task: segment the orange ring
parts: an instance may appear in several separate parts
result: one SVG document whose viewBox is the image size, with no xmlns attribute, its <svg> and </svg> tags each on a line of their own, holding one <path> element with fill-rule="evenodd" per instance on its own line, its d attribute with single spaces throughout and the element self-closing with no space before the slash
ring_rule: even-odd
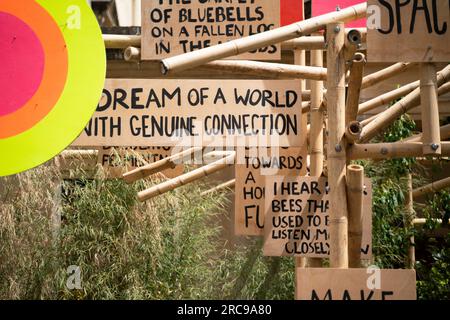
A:
<svg viewBox="0 0 450 320">
<path fill-rule="evenodd" d="M 59 99 L 65 87 L 68 70 L 68 54 L 64 38 L 58 26 L 46 10 L 34 1 L 8 1 L 0 0 L 2 3 L 2 11 L 14 15 L 23 21 L 32 28 L 41 42 L 45 55 L 45 65 L 41 83 L 38 89 L 31 99 L 22 107 L 14 112 L 0 117 L 0 139 L 14 136 L 26 131 L 35 125 L 45 117 L 53 108 Z"/>
</svg>

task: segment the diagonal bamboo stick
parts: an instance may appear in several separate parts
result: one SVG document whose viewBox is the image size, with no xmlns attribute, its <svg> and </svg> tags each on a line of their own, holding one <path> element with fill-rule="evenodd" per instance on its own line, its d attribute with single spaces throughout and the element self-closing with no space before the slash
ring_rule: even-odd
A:
<svg viewBox="0 0 450 320">
<path fill-rule="evenodd" d="M 227 181 L 219 185 L 201 193 L 202 197 L 203 196 L 220 191 L 221 191 L 228 188 L 233 189 L 235 186 L 236 179 L 232 179 L 232 180 Z"/>
<path fill-rule="evenodd" d="M 443 141 L 449 139 L 450 139 L 450 124 L 446 124 L 448 125 L 441 126 L 440 129 L 441 140 Z M 403 139 L 402 142 L 418 142 L 422 141 L 422 134 L 417 134 L 419 135 L 415 135 L 408 138 Z"/>
<path fill-rule="evenodd" d="M 436 155 L 440 154 L 440 143 L 441 139 L 440 134 L 440 124 L 438 103 L 437 80 L 435 63 L 422 63 L 420 66 L 420 90 L 421 108 L 422 130 L 422 140 L 424 151 L 424 155 L 436 154 Z"/>
<path fill-rule="evenodd" d="M 361 88 L 364 89 L 375 85 L 383 81 L 399 74 L 405 71 L 416 64 L 413 63 L 403 62 L 399 62 L 384 69 L 376 72 L 364 77 L 362 83 Z"/>
<path fill-rule="evenodd" d="M 363 76 L 364 66 L 366 62 L 364 55 L 360 53 L 356 53 L 353 58 L 350 70 L 350 76 L 348 86 L 348 92 L 346 106 L 346 125 L 353 121 L 355 121 L 358 113 L 360 94 L 362 84 Z"/>
<path fill-rule="evenodd" d="M 150 164 L 135 169 L 127 173 L 123 174 L 123 180 L 127 183 L 132 183 L 138 180 L 143 179 L 153 174 L 164 170 L 169 168 L 173 168 L 176 166 L 176 162 L 179 162 L 189 157 L 189 158 L 194 154 L 203 150 L 203 147 L 194 147 L 186 150 L 182 152 L 178 153 L 166 158 Z"/>
<path fill-rule="evenodd" d="M 377 134 L 384 128 L 393 123 L 396 119 L 409 110 L 419 105 L 420 103 L 420 88 L 417 88 L 406 96 L 401 100 L 396 103 L 388 109 L 381 113 L 372 121 L 365 126 L 361 134 L 360 142 L 365 142 L 371 139 Z M 448 65 L 437 75 L 437 84 L 439 87 L 445 83 L 450 80 L 450 65 Z M 438 95 L 444 94 L 449 89 L 447 86 L 443 86 L 443 88 L 439 88 Z"/>
<path fill-rule="evenodd" d="M 230 165 L 234 164 L 236 155 L 234 152 L 229 155 L 223 158 L 212 163 L 199 168 L 177 177 L 173 179 L 168 180 L 138 193 L 138 199 L 142 202 L 148 200 L 157 196 L 173 190 L 179 187 L 198 180 L 215 172 L 222 170 Z"/>
<path fill-rule="evenodd" d="M 162 60 L 162 73 L 177 72 L 196 67 L 209 62 L 228 57 L 237 55 L 271 45 L 303 36 L 324 29 L 327 24 L 339 21 L 345 22 L 364 18 L 367 14 L 367 3 L 363 3 L 346 8 L 342 10 L 309 19 L 276 29 L 223 43 L 218 45 L 176 56 Z"/>
<path fill-rule="evenodd" d="M 348 160 L 368 159 L 377 160 L 381 160 L 394 158 L 413 157 L 419 157 L 423 156 L 422 144 L 417 142 L 397 142 L 393 143 L 385 143 L 363 144 L 354 144 L 350 146 L 347 151 Z M 441 145 L 442 152 L 441 156 L 450 156 L 450 142 L 442 142 Z"/>
<path fill-rule="evenodd" d="M 420 81 L 416 81 L 386 93 L 365 102 L 359 105 L 358 116 L 376 108 L 387 104 L 394 100 L 402 97 L 408 94 L 420 86 Z"/>
<path fill-rule="evenodd" d="M 437 181 L 431 183 L 416 189 L 414 189 L 412 193 L 414 198 L 420 197 L 430 193 L 436 192 L 446 188 L 450 188 L 450 177 L 447 177 L 447 178 Z"/>
</svg>

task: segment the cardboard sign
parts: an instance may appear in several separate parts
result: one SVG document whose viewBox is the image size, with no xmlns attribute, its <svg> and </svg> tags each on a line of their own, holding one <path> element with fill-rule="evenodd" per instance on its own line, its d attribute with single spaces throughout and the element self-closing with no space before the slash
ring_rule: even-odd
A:
<svg viewBox="0 0 450 320">
<path fill-rule="evenodd" d="M 133 147 L 123 148 L 103 147 L 98 149 L 98 164 L 102 165 L 108 178 L 122 178 L 123 174 L 134 169 L 163 159 L 172 155 L 172 147 Z M 160 172 L 163 175 L 169 178 L 173 178 L 182 174 L 184 169 L 181 164 L 172 169 L 167 169 Z"/>
<path fill-rule="evenodd" d="M 306 137 L 306 118 L 301 111 L 301 96 L 300 83 L 294 80 L 173 80 L 108 79 L 100 102 L 94 115 L 74 145 L 79 146 L 232 146 L 242 145 L 283 146 L 298 146 L 302 138 Z"/>
<path fill-rule="evenodd" d="M 296 268 L 296 299 L 299 300 L 416 300 L 416 275 L 415 270 L 386 269 L 369 268 L 367 269 L 345 269 L 323 268 Z"/>
<path fill-rule="evenodd" d="M 266 178 L 266 217 L 264 227 L 264 256 L 295 256 L 325 258 L 330 255 L 329 212 L 330 197 L 327 179 L 314 177 L 295 177 L 271 176 Z M 361 259 L 370 259 L 372 243 L 372 195 L 371 181 L 367 178 L 365 182 L 363 228 Z"/>
<path fill-rule="evenodd" d="M 239 154 L 244 153 L 243 162 L 235 164 L 235 235 L 243 235 L 260 236 L 264 235 L 265 205 L 265 175 L 272 175 L 295 176 L 304 176 L 307 170 L 306 166 L 307 148 L 305 143 L 305 147 L 297 148 L 238 148 L 238 159 L 240 159 Z"/>
<path fill-rule="evenodd" d="M 143 30 L 141 47 L 142 47 L 142 60 L 158 60 L 208 47 L 231 40 L 271 30 L 280 26 L 280 1 L 268 0 L 238 0 L 216 1 L 192 0 L 142 0 L 142 20 Z M 280 60 L 281 56 L 280 45 L 272 45 L 252 52 L 239 55 L 238 59 Z"/>
<path fill-rule="evenodd" d="M 342 9 L 355 5 L 362 3 L 364 1 L 358 0 L 313 0 L 312 3 L 312 16 L 314 17 L 326 14 L 331 12 L 335 12 L 338 6 L 341 10 Z M 362 28 L 366 27 L 366 19 L 361 19 L 360 20 L 349 22 L 344 25 L 348 28 Z"/>
<path fill-rule="evenodd" d="M 302 0 L 281 0 L 281 26 L 283 26 L 291 24 L 300 21 L 304 20 L 304 1 Z"/>
<path fill-rule="evenodd" d="M 399 1 L 389 0 L 384 1 L 376 0 L 368 0 L 368 34 L 367 38 L 368 54 L 368 62 L 398 62 L 402 61 L 413 62 L 448 62 L 450 58 L 450 14 L 449 1 L 429 0 L 420 1 L 416 0 Z"/>
</svg>

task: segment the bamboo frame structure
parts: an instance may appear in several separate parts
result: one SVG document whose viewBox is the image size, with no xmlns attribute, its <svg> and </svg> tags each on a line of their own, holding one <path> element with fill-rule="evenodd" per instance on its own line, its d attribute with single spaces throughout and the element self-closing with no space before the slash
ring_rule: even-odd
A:
<svg viewBox="0 0 450 320">
<path fill-rule="evenodd" d="M 325 50 L 326 48 L 325 41 L 323 36 L 304 36 L 298 38 L 286 41 L 281 43 L 281 46 L 282 50 Z"/>
<path fill-rule="evenodd" d="M 357 268 L 361 267 L 361 253 L 362 237 L 363 215 L 364 168 L 359 165 L 349 165 L 347 168 L 347 192 L 348 214 L 348 250 L 349 268 Z"/>
<path fill-rule="evenodd" d="M 366 17 L 367 13 L 367 3 L 363 3 L 349 7 L 339 11 L 327 14 L 291 24 L 280 28 L 242 38 L 199 50 L 172 57 L 162 60 L 162 73 L 167 74 L 171 72 L 177 72 L 196 67 L 209 62 L 237 55 L 271 45 L 277 43 L 289 40 L 324 29 L 327 24 L 339 21 L 345 22 L 360 19 Z"/>
<path fill-rule="evenodd" d="M 358 29 L 353 29 L 346 33 L 345 41 L 344 45 L 346 49 L 345 54 L 345 60 L 352 60 L 354 56 L 357 52 L 362 46 L 363 37 L 361 33 Z"/>
<path fill-rule="evenodd" d="M 437 181 L 431 183 L 416 189 L 412 191 L 412 196 L 415 198 L 421 197 L 428 194 L 433 192 L 437 192 L 443 189 L 448 188 L 450 187 L 450 177 L 447 177 L 447 178 Z"/>
<path fill-rule="evenodd" d="M 413 183 L 412 174 L 408 172 L 407 179 L 407 191 L 405 219 L 405 226 L 414 227 L 414 222 L 413 224 L 414 219 L 413 194 Z M 408 250 L 408 256 L 407 265 L 410 269 L 414 269 L 415 263 L 415 242 L 413 234 L 410 238 L 410 244 Z"/>
<path fill-rule="evenodd" d="M 419 142 L 396 142 L 392 143 L 382 143 L 360 144 L 350 145 L 347 151 L 347 156 L 349 160 L 367 159 L 378 160 L 408 157 L 419 157 L 423 156 L 422 144 Z M 450 156 L 450 142 L 441 142 L 441 156 Z"/>
<path fill-rule="evenodd" d="M 146 165 L 123 174 L 123 180 L 127 183 L 132 183 L 138 180 L 143 179 L 151 175 L 169 168 L 173 168 L 176 166 L 176 162 L 179 162 L 187 158 L 191 158 L 195 154 L 202 151 L 205 148 L 201 147 L 194 147 L 186 150 L 150 164 Z"/>
<path fill-rule="evenodd" d="M 227 181 L 212 188 L 208 190 L 201 193 L 202 197 L 203 196 L 217 192 L 221 191 L 225 189 L 231 189 L 235 187 L 235 185 L 236 179 L 232 179 L 228 181 Z"/>
<path fill-rule="evenodd" d="M 218 171 L 222 170 L 227 167 L 235 163 L 236 152 L 231 152 L 228 156 L 209 164 L 172 179 L 166 181 L 138 193 L 138 198 L 140 202 L 146 201 L 157 196 L 173 190 L 177 188 L 202 178 Z"/>
<path fill-rule="evenodd" d="M 396 89 L 386 93 L 367 101 L 359 105 L 358 115 L 360 115 L 372 110 L 376 108 L 387 104 L 391 102 L 408 94 L 420 86 L 420 81 L 415 81 Z"/>
<path fill-rule="evenodd" d="M 440 142 L 441 140 L 439 126 L 440 128 L 438 101 L 436 69 L 434 63 L 422 63 L 420 66 L 420 87 L 422 130 L 422 139 L 424 155 L 429 155 L 431 154 L 440 155 Z"/>
<path fill-rule="evenodd" d="M 365 126 L 361 135 L 360 142 L 365 142 L 371 139 L 377 134 L 384 128 L 393 123 L 396 119 L 409 110 L 419 105 L 420 103 L 420 88 L 417 88 L 402 99 L 396 103 L 388 109 L 381 113 L 372 121 Z M 437 75 L 437 86 L 441 86 L 450 80 L 450 65 L 448 65 Z M 438 95 L 445 93 L 445 90 L 441 90 L 441 88 L 438 89 Z M 444 86 L 444 89 L 447 89 L 447 86 Z"/>
<path fill-rule="evenodd" d="M 341 200 L 346 198 L 346 163 L 345 120 L 345 73 L 344 44 L 345 40 L 344 23 L 340 22 L 327 25 L 328 47 L 327 53 L 328 71 L 327 91 L 328 99 L 327 103 L 329 132 L 328 146 L 327 150 L 328 154 L 328 178 L 331 191 L 330 202 L 330 264 L 332 268 L 348 268 L 348 215 L 347 202 Z"/>
<path fill-rule="evenodd" d="M 361 53 L 356 53 L 353 57 L 350 69 L 350 76 L 348 84 L 348 90 L 346 106 L 346 125 L 353 121 L 355 121 L 358 113 L 360 96 L 361 89 L 362 83 L 363 78 L 364 66 L 366 62 L 365 56 Z"/>
</svg>

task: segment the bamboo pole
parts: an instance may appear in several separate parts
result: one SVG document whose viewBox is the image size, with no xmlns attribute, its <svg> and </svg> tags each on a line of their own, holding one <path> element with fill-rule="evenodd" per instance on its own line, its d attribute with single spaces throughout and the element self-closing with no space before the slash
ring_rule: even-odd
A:
<svg viewBox="0 0 450 320">
<path fill-rule="evenodd" d="M 124 51 L 124 59 L 127 61 L 139 62 L 141 59 L 141 52 L 140 48 L 138 48 L 130 46 L 131 47 L 127 47 Z"/>
<path fill-rule="evenodd" d="M 363 126 L 362 125 L 359 121 L 352 121 L 347 125 L 345 134 L 348 141 L 349 142 L 354 143 L 354 142 L 359 140 L 362 130 Z"/>
<path fill-rule="evenodd" d="M 310 175 L 316 177 L 322 176 L 324 159 L 324 152 L 323 148 L 324 144 L 323 130 L 324 114 L 322 106 L 323 96 L 323 81 L 311 81 L 311 96 L 310 119 L 310 138 L 309 142 L 310 148 Z M 311 61 L 311 66 L 318 67 L 323 67 L 323 50 L 313 50 L 310 57 Z M 309 258 L 306 265 L 313 268 L 322 267 L 323 261 L 319 258 Z"/>
<path fill-rule="evenodd" d="M 311 176 L 320 177 L 323 171 L 323 163 L 324 159 L 323 146 L 324 142 L 323 139 L 323 129 L 324 115 L 322 107 L 321 109 L 323 98 L 323 81 L 311 81 L 311 97 L 310 120 L 310 152 L 311 156 L 310 171 Z M 323 52 L 320 50 L 315 50 L 311 52 L 311 65 L 314 66 L 319 67 L 323 66 Z"/>
<path fill-rule="evenodd" d="M 235 186 L 236 179 L 232 179 L 232 180 L 227 181 L 219 185 L 201 193 L 202 197 L 203 196 L 217 192 L 221 191 L 225 189 L 233 189 Z"/>
<path fill-rule="evenodd" d="M 416 189 L 412 191 L 412 195 L 415 199 L 416 198 L 426 195 L 430 193 L 437 192 L 443 189 L 449 188 L 450 186 L 450 177 L 446 178 L 438 181 L 433 182 L 429 184 Z"/>
<path fill-rule="evenodd" d="M 341 200 L 346 198 L 346 144 L 344 136 L 345 132 L 345 59 L 344 46 L 345 38 L 344 25 L 342 22 L 327 25 L 328 46 L 327 55 L 327 70 L 328 68 L 327 94 L 328 98 L 327 105 L 329 123 L 328 164 L 328 176 L 331 193 L 330 202 L 330 264 L 332 268 L 348 268 L 348 219 L 347 202 Z"/>
<path fill-rule="evenodd" d="M 303 36 L 305 37 L 301 37 L 283 42 L 282 41 L 281 46 L 282 50 L 325 50 L 325 41 L 323 36 Z"/>
<path fill-rule="evenodd" d="M 378 107 L 385 105 L 391 102 L 408 94 L 420 86 L 420 81 L 416 81 L 386 93 L 360 104 L 358 112 L 359 115 L 363 114 Z"/>
<path fill-rule="evenodd" d="M 121 49 L 125 49 L 131 46 L 134 47 L 140 47 L 141 45 L 141 36 L 139 35 L 111 35 L 105 34 L 104 33 L 103 38 L 105 45 L 106 48 L 109 48 L 114 49 L 112 48 Z"/>
<path fill-rule="evenodd" d="M 408 157 L 419 157 L 423 156 L 422 144 L 415 142 L 397 142 L 393 143 L 385 143 L 363 144 L 355 144 L 348 147 L 347 156 L 349 160 L 367 159 L 378 160 Z M 450 156 L 450 142 L 441 142 L 442 156 Z"/>
<path fill-rule="evenodd" d="M 440 127 L 440 132 L 441 140 L 443 141 L 449 139 L 450 139 L 450 124 L 445 125 Z M 422 141 L 422 134 L 418 134 L 402 140 L 404 142 L 418 142 Z"/>
<path fill-rule="evenodd" d="M 282 50 L 292 50 L 296 49 L 305 50 L 325 50 L 325 42 L 323 36 L 308 37 L 304 36 L 291 40 L 286 41 L 281 43 Z M 131 35 L 109 34 L 103 34 L 103 38 L 106 48 L 111 49 L 125 49 L 130 46 L 138 48 L 142 47 L 141 46 L 141 35 Z M 348 35 L 356 30 L 361 34 L 362 38 L 362 42 L 366 42 L 367 28 L 346 28 L 346 34 Z"/>
<path fill-rule="evenodd" d="M 350 69 L 350 76 L 348 84 L 348 92 L 346 106 L 346 125 L 353 121 L 355 121 L 358 113 L 360 95 L 363 76 L 364 66 L 366 62 L 365 57 L 362 53 L 356 53 L 353 58 Z"/>
<path fill-rule="evenodd" d="M 376 114 L 368 118 L 363 120 L 360 122 L 363 127 L 364 127 L 369 123 L 375 119 L 377 118 L 378 114 Z"/>
<path fill-rule="evenodd" d="M 348 33 L 346 33 L 345 42 L 344 47 L 345 45 L 345 61 L 352 60 L 354 56 L 357 52 L 362 46 L 362 34 L 357 29 L 353 29 L 355 30 L 352 30 Z"/>
<path fill-rule="evenodd" d="M 349 165 L 347 168 L 347 192 L 348 214 L 349 215 L 348 222 L 348 250 L 349 268 L 357 268 L 361 267 L 361 248 L 362 242 L 363 208 L 364 174 L 364 168 L 359 165 Z"/>
<path fill-rule="evenodd" d="M 278 63 L 273 63 L 253 61 L 237 60 L 218 60 L 220 61 L 215 61 L 205 64 L 205 68 L 215 71 L 222 71 L 222 70 L 245 73 L 255 76 L 269 76 L 276 78 L 285 78 L 319 80 L 325 80 L 326 78 L 327 72 L 325 68 L 313 67 L 302 65 L 293 65 Z"/>
<path fill-rule="evenodd" d="M 190 158 L 194 154 L 198 152 L 202 152 L 203 148 L 201 147 L 194 147 L 186 150 L 150 164 L 137 168 L 127 173 L 123 174 L 123 180 L 127 183 L 132 183 L 138 180 L 143 179 L 153 174 L 164 170 L 170 168 L 175 168 L 177 162 L 183 161 L 183 159 Z"/>
<path fill-rule="evenodd" d="M 296 49 L 294 49 L 294 64 L 297 66 L 306 66 L 306 54 L 304 50 Z M 299 258 L 295 258 L 295 262 L 296 268 L 301 268 L 306 267 L 308 263 L 308 259 L 305 257 L 297 257 Z M 306 80 L 303 79 L 299 79 L 300 83 L 300 89 L 302 93 L 305 88 L 306 88 Z M 302 102 L 302 114 L 308 112 L 310 107 L 310 103 L 309 103 L 305 106 L 304 107 L 304 102 Z"/>
<path fill-rule="evenodd" d="M 399 74 L 405 71 L 414 65 L 414 63 L 403 62 L 399 62 L 384 69 L 364 77 L 362 83 L 362 89 L 365 89 L 375 85 L 383 81 Z"/>
<path fill-rule="evenodd" d="M 437 83 L 436 69 L 434 63 L 421 63 L 420 68 L 420 88 L 422 124 L 422 139 L 424 155 L 429 155 L 431 154 L 440 155 L 440 140 L 441 142 L 440 131 L 439 110 L 438 106 Z"/>
<path fill-rule="evenodd" d="M 215 172 L 222 170 L 230 165 L 234 164 L 236 155 L 237 154 L 233 153 L 225 157 L 212 163 L 172 179 L 166 181 L 138 193 L 138 199 L 142 202 L 148 200 L 157 196 L 173 190 L 179 187 L 198 180 Z"/>
<path fill-rule="evenodd" d="M 407 188 L 406 209 L 405 226 L 414 227 L 414 214 L 413 199 L 413 195 L 412 174 L 408 172 L 407 179 Z M 408 250 L 408 254 L 407 265 L 409 269 L 414 269 L 415 263 L 415 243 L 414 236 L 410 236 L 410 244 Z"/>
<path fill-rule="evenodd" d="M 366 2 L 346 8 L 342 10 L 294 23 L 290 25 L 265 32 L 234 40 L 210 47 L 176 56 L 162 60 L 162 73 L 177 72 L 196 67 L 209 62 L 216 60 L 238 55 L 243 53 L 289 40 L 321 30 L 328 24 L 338 21 L 346 22 L 360 19 L 366 17 L 367 4 Z"/>
<path fill-rule="evenodd" d="M 409 110 L 419 105 L 420 103 L 420 88 L 417 88 L 402 99 L 396 103 L 388 109 L 379 114 L 375 119 L 366 125 L 363 129 L 361 136 L 360 142 L 365 142 L 371 139 L 383 129 L 393 123 L 396 119 Z M 448 65 L 437 75 L 437 85 L 439 87 L 449 81 L 450 77 L 450 65 Z M 437 95 L 444 94 L 447 89 L 447 86 L 443 86 L 443 88 L 439 88 Z"/>
</svg>

